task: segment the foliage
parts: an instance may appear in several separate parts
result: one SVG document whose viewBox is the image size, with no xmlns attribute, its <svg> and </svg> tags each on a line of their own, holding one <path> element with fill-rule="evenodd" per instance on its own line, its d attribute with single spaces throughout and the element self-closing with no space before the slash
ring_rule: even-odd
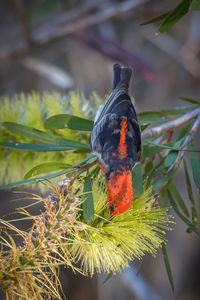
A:
<svg viewBox="0 0 200 300">
<path fill-rule="evenodd" d="M 28 171 L 42 162 L 53 162 L 58 163 L 57 166 L 61 163 L 72 165 L 79 160 L 83 159 L 85 156 L 84 150 L 77 150 L 72 147 L 70 148 L 68 144 L 63 145 L 63 138 L 77 142 L 88 142 L 89 133 L 85 132 L 79 132 L 68 129 L 67 126 L 63 126 L 64 129 L 54 129 L 53 133 L 57 135 L 47 135 L 50 131 L 43 126 L 44 120 L 56 114 L 66 113 L 75 114 L 80 118 L 85 116 L 80 108 L 85 103 L 87 113 L 88 111 L 86 100 L 76 92 L 72 92 L 69 96 L 63 97 L 57 93 L 49 94 L 45 93 L 42 95 L 33 92 L 28 95 L 16 95 L 13 100 L 6 97 L 1 99 L 0 122 L 5 122 L 0 131 L 0 146 L 6 146 L 6 148 L 0 147 L 1 168 L 0 177 L 0 184 L 7 184 L 17 180 L 21 180 Z M 22 129 L 23 127 L 9 122 L 19 123 L 25 126 L 37 128 L 36 132 L 26 131 L 22 136 Z M 47 171 L 44 166 L 44 173 L 53 171 L 54 167 L 50 170 L 50 164 Z M 93 101 L 99 102 L 94 93 Z M 38 130 L 45 131 L 42 137 Z M 28 150 L 26 151 L 15 151 L 17 150 Z M 38 138 L 41 143 L 38 144 Z M 65 153 L 64 150 L 70 150 Z M 55 137 L 57 141 L 55 145 Z M 17 126 L 19 129 L 17 132 Z"/>
<path fill-rule="evenodd" d="M 2 182 L 7 170 L 10 175 L 6 184 L 1 189 L 10 188 L 66 175 L 70 178 L 60 181 L 60 186 L 53 185 L 53 191 L 45 198 L 34 194 L 30 197 L 44 204 L 44 212 L 37 216 L 33 216 L 23 207 L 19 211 L 27 217 L 33 220 L 33 226 L 30 232 L 23 232 L 14 227 L 11 222 L 1 220 L 5 238 L 2 234 L 2 249 L 0 259 L 0 281 L 9 298 L 19 294 L 22 300 L 24 294 L 31 298 L 42 299 L 43 295 L 60 299 L 59 293 L 60 285 L 57 274 L 59 265 L 66 265 L 85 275 L 92 275 L 96 272 L 115 273 L 128 266 L 130 261 L 136 258 L 142 258 L 146 252 L 155 255 L 158 248 L 162 248 L 166 268 L 172 289 L 174 285 L 169 261 L 166 250 L 164 234 L 169 228 L 171 220 L 166 208 L 168 199 L 173 210 L 186 224 L 188 233 L 194 232 L 200 236 L 200 231 L 197 227 L 198 219 L 194 195 L 194 186 L 189 175 L 189 163 L 196 186 L 199 190 L 200 167 L 199 154 L 193 143 L 193 137 L 199 125 L 198 121 L 200 112 L 199 101 L 188 98 L 182 98 L 190 104 L 161 112 L 153 111 L 138 113 L 143 138 L 143 149 L 141 162 L 135 165 L 133 172 L 133 188 L 135 197 L 132 207 L 125 213 L 112 217 L 108 215 L 106 205 L 106 191 L 104 179 L 94 155 L 91 155 L 89 147 L 89 137 L 92 121 L 87 119 L 93 115 L 90 103 L 83 100 L 89 114 L 85 115 L 79 108 L 79 94 L 73 93 L 65 103 L 59 94 L 54 95 L 56 99 L 46 94 L 41 96 L 34 93 L 26 96 L 22 95 L 12 102 L 6 98 L 1 111 L 1 154 L 3 169 Z M 189 201 L 183 198 L 175 183 L 177 173 L 183 162 Z M 24 241 L 23 246 L 17 247 L 9 232 L 10 230 L 19 234 Z M 21 180 L 14 182 L 16 172 L 16 163 L 19 173 L 16 177 Z M 156 193 L 161 195 L 161 209 L 158 205 L 159 200 Z M 58 123 L 59 116 L 62 111 L 62 121 Z M 98 96 L 94 96 L 95 103 L 99 102 Z M 80 267 L 75 267 L 78 262 Z"/>
<path fill-rule="evenodd" d="M 104 177 L 99 171 L 91 180 L 94 203 L 94 217 L 87 224 L 83 218 L 83 211 L 80 206 L 83 202 L 86 195 L 83 181 L 79 179 L 71 188 L 69 179 L 63 180 L 58 187 L 52 187 L 52 192 L 45 198 L 33 194 L 25 193 L 26 197 L 34 199 L 35 204 L 44 202 L 44 212 L 37 216 L 33 216 L 24 208 L 20 208 L 17 212 L 33 220 L 33 226 L 29 232 L 23 232 L 13 226 L 12 222 L 0 221 L 6 236 L 1 235 L 2 250 L 0 256 L 0 284 L 6 292 L 9 300 L 17 296 L 24 299 L 60 299 L 59 290 L 61 288 L 57 274 L 60 265 L 65 265 L 80 273 L 92 276 L 96 272 L 110 272 L 115 273 L 128 266 L 130 261 L 136 257 L 141 259 L 147 251 L 155 255 L 157 250 L 163 244 L 165 231 L 169 229 L 170 220 L 166 209 L 162 209 L 157 206 L 156 201 L 152 194 L 151 188 L 145 185 L 143 194 L 135 199 L 133 207 L 125 213 L 112 218 L 108 217 L 106 205 L 106 195 L 105 188 L 100 189 L 100 185 L 104 186 Z M 21 236 L 24 246 L 17 247 L 8 230 Z M 78 195 L 74 193 L 78 190 L 80 191 Z M 80 260 L 80 267 L 76 266 Z"/>
<path fill-rule="evenodd" d="M 182 0 L 175 8 L 159 16 L 147 21 L 140 24 L 141 25 L 146 25 L 152 23 L 157 22 L 162 20 L 163 21 L 158 30 L 157 33 L 160 34 L 166 31 L 172 27 L 175 24 L 191 10 L 197 11 L 195 10 L 200 10 L 200 0 Z"/>
</svg>

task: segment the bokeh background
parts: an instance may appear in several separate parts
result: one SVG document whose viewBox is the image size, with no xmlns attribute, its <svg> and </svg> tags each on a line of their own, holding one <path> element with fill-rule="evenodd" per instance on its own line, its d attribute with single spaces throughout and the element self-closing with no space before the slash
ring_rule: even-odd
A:
<svg viewBox="0 0 200 300">
<path fill-rule="evenodd" d="M 134 76 L 131 83 L 130 92 L 135 98 L 137 111 L 173 108 L 181 103 L 180 96 L 199 99 L 200 85 L 200 11 L 194 12 L 188 14 L 169 31 L 161 35 L 156 35 L 158 24 L 139 26 L 140 23 L 159 15 L 175 7 L 181 1 L 169 0 L 126 0 L 122 1 L 110 0 L 0 0 L 0 95 L 2 100 L 5 94 L 11 96 L 17 93 L 27 93 L 35 90 L 39 92 L 48 91 L 57 91 L 64 95 L 70 90 L 77 89 L 88 99 L 94 90 L 104 100 L 111 89 L 112 81 L 112 65 L 116 62 L 133 67 Z M 175 283 L 175 291 L 173 295 L 168 281 L 161 253 L 155 258 L 146 256 L 143 262 L 133 262 L 131 276 L 127 273 L 114 276 L 104 284 L 105 275 L 96 276 L 92 279 L 82 277 L 67 270 L 61 270 L 61 276 L 65 292 L 69 299 L 106 300 L 134 299 L 139 300 L 175 299 L 180 300 L 195 300 L 200 299 L 200 245 L 198 237 L 193 234 L 185 234 L 186 226 L 175 216 L 174 230 L 168 234 L 168 250 Z M 0 213 L 1 217 L 12 211 L 15 204 L 11 200 L 14 194 L 4 191 L 0 196 Z M 178 179 L 183 195 L 188 196 L 181 172 Z M 0 299 L 5 299 L 3 293 L 0 292 Z M 196 192 L 196 201 L 200 200 Z M 140 269 L 139 276 L 135 273 Z"/>
</svg>

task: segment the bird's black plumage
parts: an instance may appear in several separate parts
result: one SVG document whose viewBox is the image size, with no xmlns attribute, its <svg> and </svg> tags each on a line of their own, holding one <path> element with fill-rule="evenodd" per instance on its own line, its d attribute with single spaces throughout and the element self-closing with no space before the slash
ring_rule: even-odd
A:
<svg viewBox="0 0 200 300">
<path fill-rule="evenodd" d="M 111 94 L 105 103 L 99 110 L 97 113 L 93 130 L 91 134 L 90 143 L 92 151 L 98 158 L 106 174 L 106 178 L 110 178 L 114 173 L 119 172 L 122 168 L 124 169 L 131 170 L 138 159 L 141 151 L 141 138 L 139 125 L 135 109 L 128 93 L 129 83 L 131 77 L 132 71 L 130 68 L 122 68 L 116 63 L 113 68 L 114 73 L 113 88 Z M 127 156 L 122 158 L 120 157 L 119 148 L 122 120 L 126 120 L 126 134 L 125 141 L 127 152 Z"/>
</svg>

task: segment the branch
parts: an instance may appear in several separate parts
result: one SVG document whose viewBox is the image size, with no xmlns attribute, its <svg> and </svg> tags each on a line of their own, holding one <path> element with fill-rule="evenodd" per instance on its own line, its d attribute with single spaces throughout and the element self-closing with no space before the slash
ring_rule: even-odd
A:
<svg viewBox="0 0 200 300">
<path fill-rule="evenodd" d="M 37 37 L 33 35 L 34 40 L 39 43 L 42 44 L 52 39 L 65 36 L 88 27 L 92 26 L 107 20 L 114 17 L 119 14 L 127 12 L 131 9 L 132 9 L 139 5 L 148 1 L 149 0 L 129 0 L 118 4 L 114 5 L 107 8 L 90 16 L 83 18 L 79 21 L 75 22 L 71 24 L 63 25 L 62 28 L 55 28 L 55 30 L 52 30 L 48 33 L 43 34 L 41 31 L 37 33 Z"/>
<path fill-rule="evenodd" d="M 169 131 L 168 135 L 169 135 L 168 139 L 171 139 L 171 130 L 184 124 L 192 119 L 197 117 L 197 119 L 193 125 L 188 136 L 186 138 L 182 146 L 182 150 L 185 150 L 186 146 L 189 144 L 192 139 L 193 136 L 197 130 L 200 125 L 200 108 L 199 108 L 187 113 L 180 117 L 175 120 L 170 121 L 160 125 L 153 128 L 148 129 L 142 132 L 142 140 L 153 137 L 154 136 L 166 131 Z M 86 164 L 80 167 L 73 175 L 70 179 L 70 184 L 71 184 L 84 172 L 88 170 L 98 162 L 98 160 Z M 184 154 L 184 151 L 180 151 L 178 155 L 177 160 L 175 163 L 175 165 L 180 158 L 181 160 Z"/>
<path fill-rule="evenodd" d="M 194 118 L 200 115 L 200 108 L 195 109 L 195 110 L 188 112 L 182 116 L 176 119 L 165 123 L 152 128 L 150 128 L 142 132 L 142 140 L 144 140 L 160 134 L 161 133 L 175 128 L 180 126 Z"/>
<path fill-rule="evenodd" d="M 88 163 L 80 167 L 73 175 L 70 179 L 70 185 L 72 185 L 75 180 L 81 175 L 79 174 L 85 173 L 83 172 L 87 171 L 98 162 L 96 158 L 96 160 L 92 161 L 94 162 Z"/>
<path fill-rule="evenodd" d="M 73 22 L 69 22 L 65 25 L 57 26 L 54 23 L 51 27 L 51 21 L 48 25 L 47 23 L 42 26 L 41 25 L 34 29 L 33 29 L 31 38 L 32 42 L 36 45 L 41 45 L 58 38 L 65 37 L 68 35 L 81 30 L 90 26 L 92 26 L 100 23 L 116 16 L 122 13 L 128 12 L 139 5 L 146 3 L 146 2 L 150 0 L 127 0 L 115 5 L 111 6 L 91 15 L 81 19 L 81 20 Z M 23 40 L 18 40 L 17 42 L 4 48 L 0 49 L 0 58 L 4 58 L 13 55 L 17 54 L 26 50 L 26 45 Z"/>
</svg>

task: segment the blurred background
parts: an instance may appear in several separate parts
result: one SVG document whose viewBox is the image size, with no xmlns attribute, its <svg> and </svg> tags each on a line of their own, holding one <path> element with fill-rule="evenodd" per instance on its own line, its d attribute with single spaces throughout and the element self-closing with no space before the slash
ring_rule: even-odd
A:
<svg viewBox="0 0 200 300">
<path fill-rule="evenodd" d="M 112 83 L 112 65 L 116 62 L 131 66 L 134 72 L 129 93 L 135 98 L 137 111 L 154 110 L 161 110 L 174 107 L 182 102 L 178 98 L 182 96 L 199 99 L 200 81 L 200 11 L 189 13 L 167 32 L 161 35 L 155 35 L 159 24 L 151 24 L 144 26 L 138 26 L 143 22 L 166 12 L 175 7 L 180 1 L 160 0 L 127 0 L 121 1 L 112 0 L 0 0 L 0 95 L 2 100 L 4 95 L 12 96 L 17 93 L 27 93 L 35 90 L 39 92 L 48 91 L 57 91 L 64 95 L 70 90 L 77 89 L 88 98 L 94 90 L 104 100 L 111 89 Z M 174 230 L 168 234 L 168 250 L 175 283 L 175 291 L 173 295 L 169 284 L 161 253 L 155 258 L 146 255 L 142 264 L 137 261 L 133 263 L 131 271 L 114 276 L 104 283 L 106 275 L 95 276 L 93 279 L 81 277 L 68 270 L 61 270 L 61 277 L 66 295 L 71 300 L 81 299 L 114 300 L 124 299 L 151 300 L 163 299 L 194 300 L 200 299 L 200 286 L 199 282 L 200 274 L 200 245 L 197 235 L 185 233 L 186 227 L 175 215 Z M 0 193 L 1 201 L 0 217 L 13 210 L 10 200 L 14 196 L 8 192 Z M 182 178 L 180 173 L 178 184 L 182 185 Z M 186 194 L 186 188 L 184 184 L 181 191 Z M 0 292 L 0 299 L 5 299 L 3 293 Z M 199 201 L 199 194 L 195 196 Z M 135 274 L 139 268 L 139 275 Z"/>
</svg>

